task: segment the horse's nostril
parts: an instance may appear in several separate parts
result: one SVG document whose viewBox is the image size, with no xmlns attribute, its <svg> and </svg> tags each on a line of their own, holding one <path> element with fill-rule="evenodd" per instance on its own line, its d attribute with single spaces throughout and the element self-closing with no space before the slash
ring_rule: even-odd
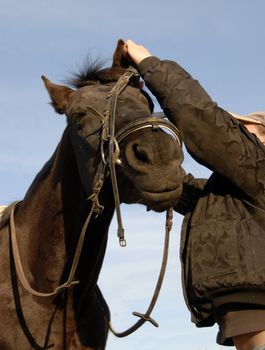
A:
<svg viewBox="0 0 265 350">
<path fill-rule="evenodd" d="M 134 144 L 133 146 L 133 150 L 135 158 L 140 161 L 144 163 L 147 163 L 149 160 L 149 158 L 146 150 L 142 147 L 137 144 Z"/>
</svg>

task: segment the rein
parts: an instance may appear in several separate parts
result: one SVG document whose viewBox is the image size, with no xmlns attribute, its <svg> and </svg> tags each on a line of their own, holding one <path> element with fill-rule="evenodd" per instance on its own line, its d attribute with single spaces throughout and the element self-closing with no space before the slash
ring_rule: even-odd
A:
<svg viewBox="0 0 265 350">
<path fill-rule="evenodd" d="M 144 323 L 148 321 L 156 327 L 160 325 L 152 318 L 150 316 L 154 308 L 160 292 L 165 274 L 168 256 L 169 240 L 170 232 L 172 227 L 173 221 L 173 208 L 167 209 L 166 226 L 166 231 L 165 235 L 164 244 L 163 257 L 159 275 L 157 282 L 150 304 L 145 313 L 133 312 L 132 314 L 140 318 L 136 323 L 126 330 L 122 332 L 118 332 L 113 329 L 111 322 L 109 323 L 109 327 L 111 331 L 115 336 L 120 338 L 125 337 L 131 334 L 141 327 Z"/>
<path fill-rule="evenodd" d="M 146 128 L 152 128 L 153 130 L 164 129 L 172 134 L 180 146 L 181 140 L 178 129 L 159 114 L 159 117 L 142 118 L 128 124 L 115 134 L 115 119 L 118 95 L 126 88 L 132 76 L 139 74 L 134 70 L 128 70 L 119 79 L 115 85 L 110 91 L 107 97 L 107 105 L 103 114 L 89 106 L 101 116 L 103 123 L 101 137 L 101 162 L 95 175 L 92 195 L 87 198 L 92 202 L 91 209 L 82 227 L 70 271 L 66 282 L 60 285 L 51 292 L 41 292 L 36 290 L 31 287 L 25 275 L 21 261 L 18 245 L 14 217 L 15 210 L 21 202 L 16 202 L 12 205 L 10 215 L 10 249 L 15 271 L 11 272 L 18 277 L 21 284 L 26 291 L 32 295 L 37 297 L 48 298 L 56 296 L 80 282 L 75 279 L 75 275 L 80 258 L 87 228 L 91 219 L 93 214 L 96 216 L 100 215 L 104 208 L 99 202 L 99 195 L 104 183 L 107 171 L 109 169 L 112 184 L 118 227 L 117 233 L 121 247 L 125 247 L 126 243 L 122 221 L 120 206 L 120 200 L 116 175 L 115 164 L 121 165 L 119 143 L 129 135 L 139 130 Z M 157 327 L 158 325 L 150 316 L 158 297 L 161 287 L 166 268 L 170 230 L 172 225 L 173 210 L 171 207 L 167 212 L 166 231 L 162 264 L 156 287 L 149 307 L 145 314 L 134 312 L 133 314 L 141 318 L 137 323 L 124 332 L 118 333 L 114 331 L 111 325 L 109 325 L 110 329 L 116 336 L 121 337 L 128 336 L 148 320 Z M 26 325 L 26 331 L 22 328 L 29 342 L 32 337 Z M 20 303 L 16 303 L 17 313 L 23 315 Z M 107 160 L 104 151 L 104 146 L 106 142 L 108 145 L 108 155 Z M 25 323 L 24 317 L 19 317 L 21 324 Z M 35 349 L 47 349 L 36 345 Z M 14 291 L 14 276 L 12 279 L 12 286 Z M 28 332 L 31 336 L 27 336 Z M 47 339 L 49 334 L 47 332 Z"/>
</svg>

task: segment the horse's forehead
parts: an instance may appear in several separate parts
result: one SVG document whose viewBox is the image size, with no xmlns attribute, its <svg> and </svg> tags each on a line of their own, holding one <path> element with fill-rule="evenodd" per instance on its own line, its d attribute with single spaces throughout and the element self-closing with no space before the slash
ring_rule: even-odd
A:
<svg viewBox="0 0 265 350">
<path fill-rule="evenodd" d="M 77 105 L 81 104 L 92 103 L 92 102 L 97 104 L 99 103 L 103 104 L 106 103 L 107 99 L 107 95 L 110 89 L 107 87 L 100 86 L 98 87 L 90 86 L 86 86 L 76 91 L 72 98 L 70 102 L 73 106 L 73 104 Z"/>
<path fill-rule="evenodd" d="M 94 106 L 102 106 L 104 107 L 107 103 L 109 93 L 111 89 L 114 85 L 95 85 L 87 86 L 83 87 L 76 91 L 72 98 L 70 102 L 71 107 L 85 105 L 89 103 Z M 118 99 L 125 107 L 130 108 L 131 105 L 133 109 L 137 104 L 141 108 L 146 108 L 146 100 L 141 94 L 139 89 L 134 88 L 129 86 L 119 95 Z"/>
</svg>

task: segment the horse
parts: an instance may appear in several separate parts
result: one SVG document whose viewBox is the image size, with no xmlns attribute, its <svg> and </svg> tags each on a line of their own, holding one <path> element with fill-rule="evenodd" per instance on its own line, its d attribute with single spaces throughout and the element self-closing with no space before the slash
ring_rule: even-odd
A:
<svg viewBox="0 0 265 350">
<path fill-rule="evenodd" d="M 178 133 L 170 124 L 152 116 L 154 106 L 152 100 L 143 88 L 142 83 L 123 54 L 123 41 L 119 40 L 113 56 L 112 66 L 107 68 L 91 65 L 76 73 L 68 85 L 57 85 L 42 75 L 43 81 L 50 97 L 52 106 L 57 113 L 65 115 L 67 123 L 61 139 L 54 153 L 36 176 L 21 202 L 12 204 L 5 209 L 0 222 L 0 316 L 1 323 L 0 350 L 56 349 L 101 350 L 106 348 L 110 317 L 108 306 L 97 284 L 107 244 L 108 231 L 117 203 L 140 203 L 150 209 L 160 212 L 174 205 L 182 190 L 183 171 L 181 165 L 183 158 L 181 143 L 168 130 Z M 112 126 L 107 120 L 113 114 Z M 122 82 L 113 98 L 118 82 Z M 120 238 L 124 244 L 124 237 L 121 231 Z"/>
</svg>

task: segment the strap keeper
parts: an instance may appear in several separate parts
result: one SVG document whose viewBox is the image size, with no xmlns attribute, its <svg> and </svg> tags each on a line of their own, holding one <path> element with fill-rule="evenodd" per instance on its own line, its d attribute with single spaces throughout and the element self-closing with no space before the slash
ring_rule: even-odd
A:
<svg viewBox="0 0 265 350">
<path fill-rule="evenodd" d="M 73 282 L 68 281 L 63 284 L 55 289 L 55 293 L 58 294 L 62 291 L 71 287 L 80 283 L 77 279 L 76 281 L 71 281 Z"/>
</svg>

